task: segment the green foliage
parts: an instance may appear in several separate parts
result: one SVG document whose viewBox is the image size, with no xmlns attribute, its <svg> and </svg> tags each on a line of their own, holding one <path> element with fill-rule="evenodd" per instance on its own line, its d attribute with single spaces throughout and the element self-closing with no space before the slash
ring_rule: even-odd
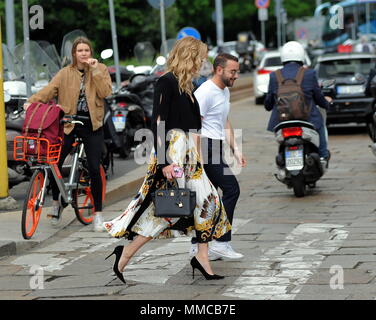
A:
<svg viewBox="0 0 376 320">
<path fill-rule="evenodd" d="M 29 6 L 37 4 L 44 8 L 44 30 L 30 30 L 30 39 L 35 40 L 45 40 L 54 43 L 59 53 L 63 36 L 70 31 L 77 29 L 83 30 L 93 42 L 97 53 L 106 48 L 112 47 L 112 42 L 108 3 L 108 0 L 29 0 Z M 123 59 L 133 56 L 133 49 L 136 43 L 142 41 L 151 41 L 158 53 L 161 41 L 160 28 L 160 11 L 151 7 L 146 0 L 114 0 L 117 28 L 118 44 L 121 58 Z M 179 30 L 184 27 L 189 26 L 196 28 L 201 34 L 203 40 L 215 44 L 216 34 L 216 27 L 212 17 L 215 11 L 215 0 L 176 0 L 175 4 L 166 10 L 166 20 L 167 38 L 175 38 Z M 225 41 L 235 40 L 239 32 L 246 31 L 253 31 L 257 38 L 260 38 L 260 24 L 257 18 L 257 10 L 253 0 L 223 0 L 224 17 Z M 283 0 L 289 19 L 312 15 L 315 7 L 315 1 Z M 14 1 L 17 43 L 23 41 L 22 14 L 22 1 Z M 269 20 L 267 24 L 267 34 L 271 37 L 275 37 L 274 1 L 272 0 L 269 10 Z M 0 14 L 2 18 L 2 30 L 3 42 L 6 42 L 5 29 L 5 0 L 0 2 Z"/>
</svg>

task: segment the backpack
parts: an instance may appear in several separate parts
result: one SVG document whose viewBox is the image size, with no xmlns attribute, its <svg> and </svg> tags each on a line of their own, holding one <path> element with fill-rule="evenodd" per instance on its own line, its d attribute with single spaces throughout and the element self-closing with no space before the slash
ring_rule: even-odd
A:
<svg viewBox="0 0 376 320">
<path fill-rule="evenodd" d="M 61 121 L 64 115 L 64 111 L 57 105 L 53 103 L 48 104 L 38 103 L 32 103 L 27 110 L 22 130 L 22 134 L 27 142 L 26 146 L 26 150 L 23 150 L 26 156 L 36 156 L 38 159 L 41 156 L 48 157 L 52 145 L 59 145 L 62 143 L 64 135 L 64 127 Z"/>
<path fill-rule="evenodd" d="M 275 72 L 278 83 L 277 100 L 277 108 L 279 117 L 279 121 L 298 120 L 308 120 L 311 110 L 311 106 L 306 103 L 303 90 L 302 91 L 301 84 L 304 76 L 305 68 L 301 67 L 298 71 L 295 79 L 284 79 L 280 69 Z"/>
</svg>

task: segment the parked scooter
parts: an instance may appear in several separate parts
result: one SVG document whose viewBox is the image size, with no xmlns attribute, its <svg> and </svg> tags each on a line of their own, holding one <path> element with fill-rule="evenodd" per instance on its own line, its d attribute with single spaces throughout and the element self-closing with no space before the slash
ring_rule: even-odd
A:
<svg viewBox="0 0 376 320">
<path fill-rule="evenodd" d="M 4 85 L 5 109 L 6 117 L 14 111 L 19 109 L 23 105 L 27 98 L 26 84 L 23 79 L 22 67 L 21 62 L 18 61 L 5 44 L 2 44 L 3 54 L 4 80 L 3 87 Z"/>
<path fill-rule="evenodd" d="M 131 152 L 138 144 L 134 139 L 137 130 L 141 129 L 146 127 L 144 110 L 141 106 L 141 102 L 138 96 L 130 92 L 124 86 L 110 96 L 106 98 L 106 102 L 113 112 L 112 118 L 115 128 L 115 130 L 120 140 L 120 148 L 115 151 L 122 158 L 127 158 Z"/>
<path fill-rule="evenodd" d="M 325 174 L 327 167 L 327 161 L 320 159 L 319 152 L 319 135 L 314 126 L 308 122 L 300 120 L 281 121 L 274 129 L 275 136 L 279 146 L 278 153 L 276 157 L 276 163 L 278 171 L 276 175 L 277 180 L 287 185 L 288 188 L 292 188 L 296 197 L 301 197 L 305 196 L 307 187 L 314 188 L 317 181 Z M 331 96 L 329 90 L 334 87 L 335 80 L 325 80 L 322 85 L 326 96 Z"/>
<path fill-rule="evenodd" d="M 369 146 L 374 155 L 376 156 L 376 76 L 371 80 L 369 88 L 370 88 L 370 92 L 374 100 L 372 108 L 372 114 L 366 117 L 367 131 L 372 141 L 372 144 L 370 145 Z"/>
<path fill-rule="evenodd" d="M 9 114 L 6 120 L 6 130 L 7 152 L 8 178 L 8 182 L 10 188 L 22 182 L 30 179 L 32 172 L 28 163 L 24 162 L 15 161 L 13 153 L 13 142 L 15 137 L 21 135 L 24 121 L 25 117 L 25 113 L 23 110 L 22 106 L 18 109 Z"/>
<path fill-rule="evenodd" d="M 131 77 L 129 83 L 126 88 L 130 92 L 137 95 L 139 97 L 140 103 L 145 113 L 145 117 L 146 127 L 150 129 L 151 127 L 152 114 L 153 110 L 154 88 L 155 84 L 158 79 L 164 72 L 166 60 L 163 56 L 159 56 L 156 60 L 156 64 L 149 73 L 145 74 L 136 74 Z"/>
</svg>

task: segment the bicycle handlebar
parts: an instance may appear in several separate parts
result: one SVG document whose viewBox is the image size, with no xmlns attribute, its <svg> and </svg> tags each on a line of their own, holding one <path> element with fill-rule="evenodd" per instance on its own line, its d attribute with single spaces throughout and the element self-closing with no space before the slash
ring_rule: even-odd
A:
<svg viewBox="0 0 376 320">
<path fill-rule="evenodd" d="M 86 116 L 74 115 L 65 115 L 61 121 L 61 123 L 65 124 L 66 123 L 75 124 L 79 124 L 83 125 L 85 124 L 81 121 L 85 121 L 90 120 L 90 117 Z"/>
</svg>

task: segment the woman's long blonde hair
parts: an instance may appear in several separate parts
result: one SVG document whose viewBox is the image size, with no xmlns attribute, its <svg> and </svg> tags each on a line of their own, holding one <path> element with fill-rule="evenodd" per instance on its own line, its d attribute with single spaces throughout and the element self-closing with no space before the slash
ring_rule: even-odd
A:
<svg viewBox="0 0 376 320">
<path fill-rule="evenodd" d="M 192 80 L 199 75 L 200 70 L 203 60 L 207 58 L 208 48 L 203 42 L 192 37 L 187 36 L 177 41 L 170 53 L 167 62 L 167 72 L 172 72 L 178 80 L 180 91 L 186 93 L 192 97 L 193 85 Z"/>
</svg>

